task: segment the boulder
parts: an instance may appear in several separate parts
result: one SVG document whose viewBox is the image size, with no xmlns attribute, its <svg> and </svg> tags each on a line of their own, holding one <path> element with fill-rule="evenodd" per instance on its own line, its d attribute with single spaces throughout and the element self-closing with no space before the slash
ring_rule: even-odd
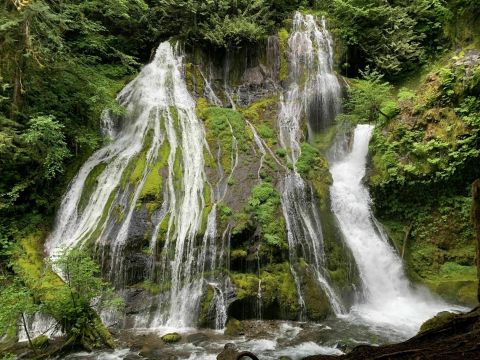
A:
<svg viewBox="0 0 480 360">
<path fill-rule="evenodd" d="M 182 337 L 181 336 L 181 335 L 175 332 L 171 333 L 169 333 L 162 336 L 161 338 L 164 342 L 169 343 L 175 343 L 180 341 Z"/>
<path fill-rule="evenodd" d="M 223 351 L 217 356 L 217 360 L 239 360 L 243 358 L 249 358 L 254 360 L 258 360 L 258 357 L 254 354 L 248 351 L 239 351 L 233 343 L 227 343 L 225 346 Z"/>
</svg>

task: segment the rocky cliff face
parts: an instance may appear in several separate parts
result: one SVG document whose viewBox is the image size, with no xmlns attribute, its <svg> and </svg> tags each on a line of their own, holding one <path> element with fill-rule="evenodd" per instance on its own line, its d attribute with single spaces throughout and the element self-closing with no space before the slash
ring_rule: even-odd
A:
<svg viewBox="0 0 480 360">
<path fill-rule="evenodd" d="M 123 327 L 156 326 L 167 323 L 221 328 L 229 318 L 298 319 L 320 320 L 332 313 L 331 297 L 334 292 L 345 306 L 353 301 L 353 289 L 358 283 L 355 266 L 338 230 L 329 208 L 328 190 L 331 180 L 324 152 L 331 144 L 336 127 L 327 124 L 314 136 L 309 130 L 307 113 L 293 120 L 299 123 L 295 143 L 283 144 L 280 122 L 283 95 L 292 80 L 287 30 L 281 30 L 277 36 L 271 36 L 266 43 L 254 49 L 242 49 L 212 53 L 199 49 L 186 49 L 186 55 L 164 43 L 160 46 L 153 60 L 118 97 L 128 111 L 126 116 L 115 117 L 107 114 L 104 120 L 106 134 L 112 137 L 112 143 L 99 151 L 86 163 L 67 193 L 57 223 L 59 230 L 47 242 L 48 249 L 66 237 L 73 240 L 79 234 L 78 241 L 90 247 L 102 265 L 104 274 L 126 298 L 126 308 Z M 313 220 L 318 223 L 292 245 L 287 220 L 289 205 L 283 196 L 286 178 L 294 172 L 301 187 L 296 199 L 313 210 L 299 216 L 313 217 L 298 220 L 306 226 Z M 305 87 L 306 69 L 297 71 L 295 86 Z M 79 199 L 74 211 L 69 215 L 69 203 L 76 195 Z M 93 227 L 88 223 L 94 216 L 98 217 Z M 291 104 L 302 107 L 301 98 Z M 116 175 L 112 177 L 112 164 L 116 164 Z M 320 66 L 316 60 L 310 66 Z"/>
</svg>

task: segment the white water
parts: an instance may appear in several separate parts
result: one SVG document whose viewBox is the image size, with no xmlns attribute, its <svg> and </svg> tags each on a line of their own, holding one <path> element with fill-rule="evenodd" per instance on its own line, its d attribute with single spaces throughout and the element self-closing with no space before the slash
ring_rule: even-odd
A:
<svg viewBox="0 0 480 360">
<path fill-rule="evenodd" d="M 331 39 L 323 21 L 321 29 L 312 15 L 303 15 L 297 12 L 294 17 L 292 33 L 289 38 L 290 84 L 284 97 L 282 97 L 279 117 L 280 139 L 280 144 L 289 151 L 289 159 L 293 165 L 293 170 L 288 172 L 283 182 L 282 201 L 282 208 L 286 222 L 291 268 L 297 289 L 299 303 L 303 310 L 305 304 L 298 267 L 300 257 L 306 261 L 318 282 L 328 298 L 335 314 L 340 314 L 345 312 L 340 299 L 331 285 L 325 267 L 322 230 L 321 221 L 311 186 L 304 181 L 296 169 L 296 163 L 301 153 L 300 143 L 302 134 L 301 129 L 301 122 L 304 115 L 308 115 L 311 111 L 329 114 L 328 122 L 332 121 L 339 109 L 336 104 L 340 101 L 340 87 L 337 79 L 332 70 L 332 52 Z M 315 129 L 325 125 L 328 117 L 324 116 L 322 125 L 316 122 L 308 122 L 310 127 Z"/>
<path fill-rule="evenodd" d="M 50 256 L 57 256 L 61 250 L 93 241 L 102 253 L 102 262 L 106 263 L 108 276 L 119 289 L 125 285 L 125 248 L 131 229 L 132 219 L 149 173 L 159 159 L 161 146 L 167 141 L 169 146 L 167 174 L 164 184 L 157 184 L 163 191 L 163 205 L 152 219 L 157 222 L 150 243 L 152 258 L 150 262 L 150 272 L 157 282 L 170 285 L 169 295 L 158 298 L 159 309 L 152 321 L 153 326 L 187 327 L 195 325 L 196 311 L 204 286 L 203 272 L 208 261 L 215 262 L 215 257 L 216 215 L 215 206 L 209 215 L 202 246 L 198 247 L 195 243 L 201 226 L 204 203 L 203 195 L 205 182 L 203 150 L 206 143 L 203 126 L 195 114 L 195 102 L 188 91 L 183 76 L 182 55 L 168 43 L 164 42 L 158 47 L 154 60 L 142 69 L 139 75 L 121 91 L 117 99 L 127 109 L 120 131 L 113 131 L 113 121 L 104 116 L 105 133 L 112 137 L 112 142 L 93 154 L 82 167 L 70 185 L 57 216 L 55 227 L 46 244 L 46 250 Z M 121 190 L 121 180 L 131 160 L 138 164 L 137 155 L 141 152 L 144 147 L 145 165 L 138 181 Z M 97 178 L 97 185 L 83 211 L 78 208 L 86 180 L 92 169 L 102 162 L 107 166 Z M 159 225 L 168 215 L 168 228 L 160 258 L 156 259 Z M 116 227 L 111 219 L 113 206 L 121 206 L 125 216 Z M 151 134 L 151 141 L 147 143 L 147 134 Z M 176 160 L 181 164 L 175 168 Z"/>
<path fill-rule="evenodd" d="M 351 250 L 357 264 L 362 282 L 364 295 L 351 310 L 351 317 L 359 318 L 375 326 L 393 329 L 408 336 L 415 334 L 421 324 L 441 311 L 453 309 L 446 304 L 434 298 L 425 291 L 414 289 L 406 278 L 401 259 L 389 243 L 388 238 L 374 217 L 371 210 L 371 199 L 367 189 L 363 182 L 366 171 L 368 145 L 373 129 L 373 125 L 359 125 L 355 128 L 352 149 L 336 155 L 332 161 L 330 169 L 333 179 L 333 184 L 330 189 L 332 205 L 332 209 L 338 221 L 347 244 Z"/>
</svg>

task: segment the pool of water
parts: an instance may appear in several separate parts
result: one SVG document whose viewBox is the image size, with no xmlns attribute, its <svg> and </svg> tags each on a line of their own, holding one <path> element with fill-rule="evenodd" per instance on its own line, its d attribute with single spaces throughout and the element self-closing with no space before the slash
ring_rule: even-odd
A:
<svg viewBox="0 0 480 360">
<path fill-rule="evenodd" d="M 282 356 L 295 360 L 301 359 L 309 355 L 322 354 L 341 354 L 360 344 L 368 344 L 377 345 L 405 340 L 410 335 L 398 329 L 393 329 L 386 326 L 368 324 L 350 316 L 343 318 L 330 319 L 320 323 L 304 322 L 270 321 L 243 321 L 241 334 L 234 336 L 224 334 L 224 331 L 215 330 L 181 329 L 170 329 L 166 328 L 123 330 L 116 334 L 117 342 L 117 351 L 103 351 L 91 353 L 82 352 L 69 355 L 64 359 L 101 360 L 109 360 L 124 359 L 128 360 L 145 359 L 212 360 L 221 352 L 227 343 L 234 343 L 239 350 L 247 350 L 253 352 L 262 360 L 269 360 L 278 359 Z M 183 337 L 177 344 L 165 344 L 159 337 L 174 331 L 178 332 Z"/>
</svg>

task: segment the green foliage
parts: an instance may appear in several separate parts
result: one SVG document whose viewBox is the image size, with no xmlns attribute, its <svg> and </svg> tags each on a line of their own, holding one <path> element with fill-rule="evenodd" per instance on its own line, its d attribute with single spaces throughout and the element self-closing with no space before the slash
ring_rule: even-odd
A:
<svg viewBox="0 0 480 360">
<path fill-rule="evenodd" d="M 253 188 L 251 196 L 248 202 L 247 211 L 253 215 L 255 222 L 259 224 L 262 235 L 268 245 L 283 248 L 287 247 L 285 236 L 285 227 L 283 218 L 279 216 L 280 212 L 280 195 L 271 183 L 263 182 Z"/>
<path fill-rule="evenodd" d="M 397 113 L 396 106 L 387 102 L 391 95 L 392 87 L 389 83 L 384 81 L 382 75 L 375 71 L 362 72 L 363 80 L 356 80 L 349 89 L 348 97 L 345 103 L 345 114 L 340 115 L 339 119 L 348 120 L 353 122 L 366 121 L 377 121 L 380 114 L 388 119 Z"/>
<path fill-rule="evenodd" d="M 369 179 L 377 213 L 385 220 L 399 250 L 403 253 L 411 277 L 426 284 L 433 290 L 449 300 L 469 304 L 473 303 L 475 288 L 474 265 L 474 237 L 470 220 L 471 198 L 468 185 L 480 175 L 478 166 L 480 133 L 480 109 L 475 95 L 480 88 L 473 75 L 479 64 L 472 63 L 460 53 L 431 72 L 415 93 L 404 88 L 399 91 L 398 98 L 400 114 L 375 129 L 370 148 L 373 154 L 373 168 Z"/>
<path fill-rule="evenodd" d="M 41 166 L 43 170 L 43 177 L 48 180 L 54 178 L 59 173 L 63 171 L 63 161 L 69 154 L 65 141 L 65 137 L 62 132 L 63 126 L 56 121 L 50 116 L 41 116 L 29 120 L 29 127 L 22 137 L 24 142 L 29 148 L 31 157 L 37 161 Z"/>
<path fill-rule="evenodd" d="M 39 306 L 35 304 L 32 292 L 20 282 L 18 278 L 12 281 L 2 276 L 0 279 L 0 283 L 2 286 L 0 292 L 0 335 L 15 334 L 18 321 L 22 314 L 28 315 L 32 315 L 39 310 Z"/>
<path fill-rule="evenodd" d="M 320 5 L 320 7 L 333 17 L 340 36 L 347 47 L 347 63 L 344 65 L 348 73 L 350 67 L 354 72 L 364 69 L 367 65 L 391 78 L 399 77 L 410 71 L 414 70 L 419 64 L 423 63 L 432 55 L 444 49 L 444 39 L 443 30 L 450 17 L 450 13 L 444 1 L 438 0 L 433 1 L 425 0 L 395 0 L 389 1 L 373 0 L 335 0 Z"/>
<path fill-rule="evenodd" d="M 149 8 L 142 0 L 126 2 L 122 0 L 94 1 L 63 1 L 37 0 L 20 2 L 8 1 L 0 9 L 0 126 L 0 173 L 0 210 L 3 216 L 21 216 L 25 213 L 38 211 L 49 214 L 54 206 L 59 193 L 69 180 L 58 181 L 72 155 L 79 156 L 72 161 L 72 167 L 78 167 L 81 159 L 97 148 L 101 141 L 98 124 L 101 112 L 106 108 L 111 108 L 116 115 L 122 111 L 115 101 L 115 94 L 123 86 L 123 80 L 138 65 L 133 56 L 138 54 L 142 46 L 152 47 L 152 39 L 136 39 L 133 52 L 122 38 L 124 31 L 132 31 L 131 24 L 145 29 L 139 24 L 146 19 L 139 15 Z"/>
<path fill-rule="evenodd" d="M 471 166 L 480 155 L 480 151 L 478 146 L 480 133 L 480 108 L 477 101 L 470 94 L 475 89 L 469 89 L 464 77 L 451 67 L 444 67 L 439 72 L 435 85 L 425 84 L 431 87 L 435 86 L 432 91 L 421 87 L 418 92 L 418 99 L 414 102 L 406 105 L 405 112 L 412 108 L 416 111 L 416 121 L 404 123 L 399 117 L 386 126 L 390 130 L 387 134 L 379 128 L 375 130 L 371 146 L 374 154 L 373 161 L 375 170 L 371 178 L 371 182 L 374 186 L 383 188 L 382 192 L 386 193 L 390 187 L 428 185 L 460 181 L 465 182 L 465 175 L 470 179 L 475 178 L 476 168 Z M 423 104 L 422 93 L 429 93 L 429 99 Z M 401 97 L 400 102 L 405 95 L 400 92 Z M 411 93 L 406 95 L 411 99 Z"/>
<path fill-rule="evenodd" d="M 230 47 L 254 43 L 265 38 L 271 31 L 274 24 L 280 22 L 300 5 L 306 2 L 301 0 L 288 1 L 280 0 L 257 0 L 251 1 L 243 0 L 231 1 L 227 0 L 213 1 L 183 0 L 174 2 L 167 0 L 155 0 L 152 15 L 156 20 L 153 24 L 162 28 L 163 36 L 174 36 L 194 42 L 212 45 L 219 47 Z"/>
<path fill-rule="evenodd" d="M 327 166 L 325 159 L 322 158 L 320 152 L 314 147 L 308 143 L 303 143 L 300 145 L 301 149 L 301 153 L 295 165 L 297 170 L 303 177 L 308 178 L 310 174 L 313 174 L 313 172 Z"/>
<path fill-rule="evenodd" d="M 2 354 L 0 360 L 15 360 L 16 358 L 16 356 L 15 355 L 10 353 L 5 353 L 7 354 Z"/>
<path fill-rule="evenodd" d="M 57 319 L 68 336 L 77 339 L 76 342 L 80 343 L 87 347 L 95 347 L 111 340 L 98 317 L 91 307 L 93 300 L 97 299 L 99 308 L 110 308 L 117 309 L 124 305 L 122 300 L 114 296 L 113 290 L 100 276 L 100 270 L 97 264 L 85 251 L 76 248 L 69 251 L 64 251 L 52 264 L 61 272 L 66 284 L 57 288 L 55 292 L 42 299 L 42 310 Z"/>
</svg>

